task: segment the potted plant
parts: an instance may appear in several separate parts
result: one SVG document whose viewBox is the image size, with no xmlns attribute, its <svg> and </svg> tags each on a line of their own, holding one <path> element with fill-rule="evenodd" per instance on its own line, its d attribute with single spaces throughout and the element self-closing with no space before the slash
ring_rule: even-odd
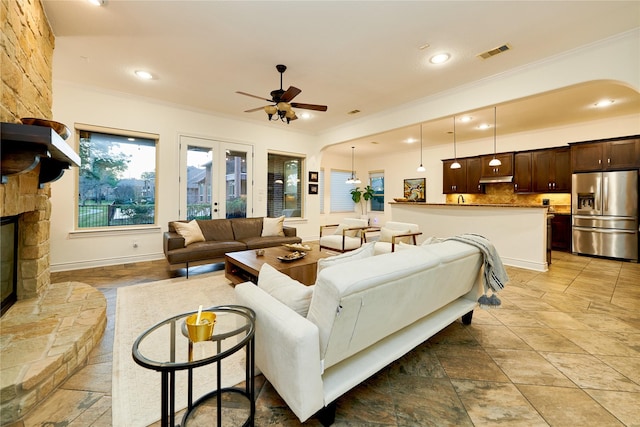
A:
<svg viewBox="0 0 640 427">
<path fill-rule="evenodd" d="M 354 188 L 350 191 L 352 199 L 356 204 L 360 203 L 361 207 L 361 214 L 364 218 L 366 215 L 366 206 L 368 201 L 373 197 L 374 193 L 373 189 L 369 184 L 362 190 L 358 187 Z"/>
</svg>

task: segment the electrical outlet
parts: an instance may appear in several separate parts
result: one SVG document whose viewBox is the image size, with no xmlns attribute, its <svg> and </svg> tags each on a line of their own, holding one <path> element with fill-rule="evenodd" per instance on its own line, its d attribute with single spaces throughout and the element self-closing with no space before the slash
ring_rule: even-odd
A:
<svg viewBox="0 0 640 427">
<path fill-rule="evenodd" d="M 139 242 L 137 240 L 133 240 L 132 244 L 133 248 L 138 248 L 139 246 Z"/>
</svg>

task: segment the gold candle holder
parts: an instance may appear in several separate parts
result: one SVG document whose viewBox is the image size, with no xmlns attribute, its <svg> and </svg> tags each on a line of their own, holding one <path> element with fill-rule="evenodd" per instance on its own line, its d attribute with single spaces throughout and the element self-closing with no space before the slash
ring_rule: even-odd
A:
<svg viewBox="0 0 640 427">
<path fill-rule="evenodd" d="M 186 323 L 188 334 L 190 341 L 195 342 L 207 341 L 212 337 L 216 316 L 214 312 L 201 312 L 199 324 L 196 324 L 198 313 L 191 315 L 186 318 Z"/>
</svg>

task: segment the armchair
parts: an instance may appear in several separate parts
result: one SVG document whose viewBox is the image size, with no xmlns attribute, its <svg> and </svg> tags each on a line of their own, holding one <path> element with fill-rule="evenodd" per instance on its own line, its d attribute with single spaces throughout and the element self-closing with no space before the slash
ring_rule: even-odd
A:
<svg viewBox="0 0 640 427">
<path fill-rule="evenodd" d="M 332 224 L 320 226 L 320 235 L 319 239 L 320 249 L 327 249 L 339 252 L 345 252 L 359 248 L 366 240 L 365 231 L 369 228 L 367 220 L 363 219 L 349 218 L 345 218 L 338 224 Z M 332 234 L 326 234 L 327 228 L 336 228 Z"/>
<path fill-rule="evenodd" d="M 380 234 L 380 238 L 375 244 L 374 253 L 375 255 L 392 252 L 395 252 L 396 247 L 400 242 L 416 245 L 417 243 L 416 237 L 422 234 L 419 230 L 418 224 L 388 221 L 383 227 L 379 228 Z"/>
</svg>

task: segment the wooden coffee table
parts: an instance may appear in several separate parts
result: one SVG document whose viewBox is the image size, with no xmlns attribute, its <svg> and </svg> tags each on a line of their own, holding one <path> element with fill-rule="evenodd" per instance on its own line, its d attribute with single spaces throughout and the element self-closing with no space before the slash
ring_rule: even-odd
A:
<svg viewBox="0 0 640 427">
<path fill-rule="evenodd" d="M 283 246 L 267 248 L 264 249 L 264 255 L 260 256 L 256 256 L 256 250 L 251 250 L 232 252 L 225 254 L 225 277 L 230 280 L 233 284 L 237 284 L 249 281 L 257 283 L 259 271 L 263 264 L 267 263 L 279 271 L 306 285 L 312 285 L 316 282 L 317 262 L 319 259 L 328 257 L 333 255 L 326 252 L 321 252 L 318 244 L 305 244 L 313 249 L 306 251 L 306 256 L 301 259 L 289 262 L 280 261 L 277 257 L 287 255 L 292 252 Z"/>
</svg>

